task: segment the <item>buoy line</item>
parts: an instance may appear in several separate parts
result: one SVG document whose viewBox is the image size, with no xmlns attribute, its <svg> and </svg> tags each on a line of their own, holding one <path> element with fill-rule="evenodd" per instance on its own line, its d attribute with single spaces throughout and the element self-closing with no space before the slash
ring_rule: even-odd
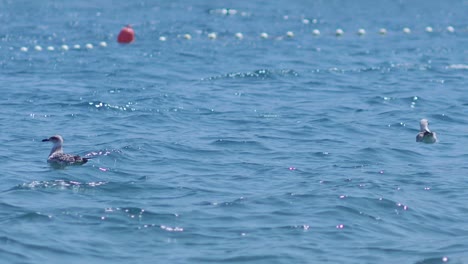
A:
<svg viewBox="0 0 468 264">
<path fill-rule="evenodd" d="M 83 45 L 77 44 L 70 46 L 66 44 L 63 44 L 59 46 L 53 46 L 49 45 L 49 46 L 34 45 L 32 48 L 25 46 L 20 47 L 19 50 L 23 52 L 28 52 L 29 50 L 33 50 L 39 52 L 44 51 L 44 50 L 49 52 L 56 51 L 63 51 L 63 52 L 71 50 L 91 50 L 95 48 L 95 46 L 98 47 L 105 48 L 108 46 L 107 42 L 103 41 L 102 41 L 94 45 L 91 43 L 87 43 Z"/>
<path fill-rule="evenodd" d="M 107 42 L 103 41 L 96 44 L 86 43 L 84 45 L 76 44 L 71 45 L 63 44 L 59 46 L 42 46 L 37 44 L 31 47 L 23 46 L 18 49 L 22 52 L 35 51 L 39 52 L 43 51 L 50 52 L 56 51 L 83 50 L 91 50 L 97 47 L 104 48 L 108 47 Z M 306 36 L 316 37 L 325 36 L 334 36 L 340 38 L 344 37 L 349 34 L 363 37 L 370 34 L 366 29 L 360 28 L 351 33 L 347 33 L 342 28 L 338 28 L 333 32 L 325 34 L 317 28 L 306 31 L 308 32 L 300 31 Z M 298 36 L 292 31 L 287 31 L 282 34 L 273 36 L 266 32 L 262 32 L 254 36 L 247 36 L 241 32 L 232 33 L 232 38 L 234 39 L 241 40 L 246 38 L 253 39 L 262 39 L 266 40 L 271 39 L 277 40 L 288 39 L 293 39 Z M 135 42 L 135 31 L 129 24 L 128 26 L 123 27 L 117 37 L 117 43 L 125 45 Z M 420 34 L 426 34 L 441 33 L 452 34 L 456 32 L 455 28 L 452 26 L 447 26 L 444 30 L 443 28 L 435 29 L 429 25 L 424 28 L 416 32 Z M 399 31 L 388 31 L 387 29 L 383 28 L 376 30 L 372 33 L 379 35 L 394 35 L 398 34 L 403 35 L 408 35 L 415 34 L 413 30 L 409 27 L 404 27 Z M 161 43 L 173 39 L 192 40 L 192 35 L 188 33 L 181 33 L 174 36 L 161 35 L 157 38 Z M 200 31 L 197 32 L 199 37 L 208 39 L 213 41 L 219 39 L 217 32 L 211 32 L 203 33 Z M 224 39 L 230 36 L 229 35 L 223 34 Z M 303 23 L 307 24 L 308 20 L 306 18 Z M 468 30 L 463 30 L 459 32 L 468 32 Z"/>
</svg>

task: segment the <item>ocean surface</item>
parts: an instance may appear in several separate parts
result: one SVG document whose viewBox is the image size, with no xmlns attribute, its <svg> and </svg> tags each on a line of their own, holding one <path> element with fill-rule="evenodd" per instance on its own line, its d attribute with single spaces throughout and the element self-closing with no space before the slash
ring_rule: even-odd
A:
<svg viewBox="0 0 468 264">
<path fill-rule="evenodd" d="M 440 1 L 340 1 L 336 0 L 302 1 L 148 1 L 16 1 L 0 0 L 0 150 L 0 263 L 431 263 L 468 263 L 468 4 L 467 0 Z M 58 133 L 65 138 L 64 151 L 92 158 L 86 165 L 55 168 L 46 162 L 52 144 L 40 141 Z M 427 118 L 440 141 L 435 144 L 416 143 L 420 119 Z M 117 44 L 118 31 L 130 23 L 137 34 L 133 44 Z M 336 29 L 345 33 L 336 37 Z"/>
</svg>

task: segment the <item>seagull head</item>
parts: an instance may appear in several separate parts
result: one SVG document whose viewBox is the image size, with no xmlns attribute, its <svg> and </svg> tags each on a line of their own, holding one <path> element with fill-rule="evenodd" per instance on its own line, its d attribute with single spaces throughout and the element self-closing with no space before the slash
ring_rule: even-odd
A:
<svg viewBox="0 0 468 264">
<path fill-rule="evenodd" d="M 428 121 L 427 119 L 421 119 L 420 124 L 420 132 L 426 132 L 431 133 L 431 132 L 428 127 L 429 122 Z"/>
<path fill-rule="evenodd" d="M 46 139 L 43 139 L 42 142 L 47 142 L 47 141 L 51 142 L 55 145 L 57 146 L 57 145 L 61 146 L 63 143 L 63 138 L 59 135 L 55 135 L 53 136 L 52 136 Z"/>
</svg>

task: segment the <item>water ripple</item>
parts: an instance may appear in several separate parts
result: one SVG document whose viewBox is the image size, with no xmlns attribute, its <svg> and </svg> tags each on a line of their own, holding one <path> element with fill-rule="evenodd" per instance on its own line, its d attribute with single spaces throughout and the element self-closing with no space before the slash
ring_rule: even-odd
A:
<svg viewBox="0 0 468 264">
<path fill-rule="evenodd" d="M 251 72 L 244 72 L 230 73 L 223 75 L 216 76 L 204 78 L 203 77 L 202 81 L 210 81 L 228 79 L 248 79 L 248 78 L 265 80 L 270 79 L 274 79 L 280 77 L 296 77 L 300 74 L 293 70 L 288 69 L 278 70 L 260 69 L 262 70 L 258 70 Z"/>
</svg>

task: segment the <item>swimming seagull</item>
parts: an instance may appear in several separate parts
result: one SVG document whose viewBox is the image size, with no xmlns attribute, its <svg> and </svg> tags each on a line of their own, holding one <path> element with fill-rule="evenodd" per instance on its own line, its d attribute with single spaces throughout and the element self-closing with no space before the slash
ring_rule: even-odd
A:
<svg viewBox="0 0 468 264">
<path fill-rule="evenodd" d="M 416 142 L 430 143 L 434 143 L 437 142 L 436 132 L 431 132 L 428 127 L 428 120 L 426 119 L 421 119 L 420 124 L 420 131 L 417 135 L 416 140 Z"/>
<path fill-rule="evenodd" d="M 43 139 L 42 142 L 46 142 L 49 141 L 53 143 L 53 146 L 48 158 L 47 162 L 60 165 L 80 165 L 84 164 L 89 160 L 88 158 L 84 158 L 77 155 L 75 155 L 63 153 L 62 144 L 63 146 L 63 138 L 59 135 L 54 135 L 47 139 Z"/>
</svg>

